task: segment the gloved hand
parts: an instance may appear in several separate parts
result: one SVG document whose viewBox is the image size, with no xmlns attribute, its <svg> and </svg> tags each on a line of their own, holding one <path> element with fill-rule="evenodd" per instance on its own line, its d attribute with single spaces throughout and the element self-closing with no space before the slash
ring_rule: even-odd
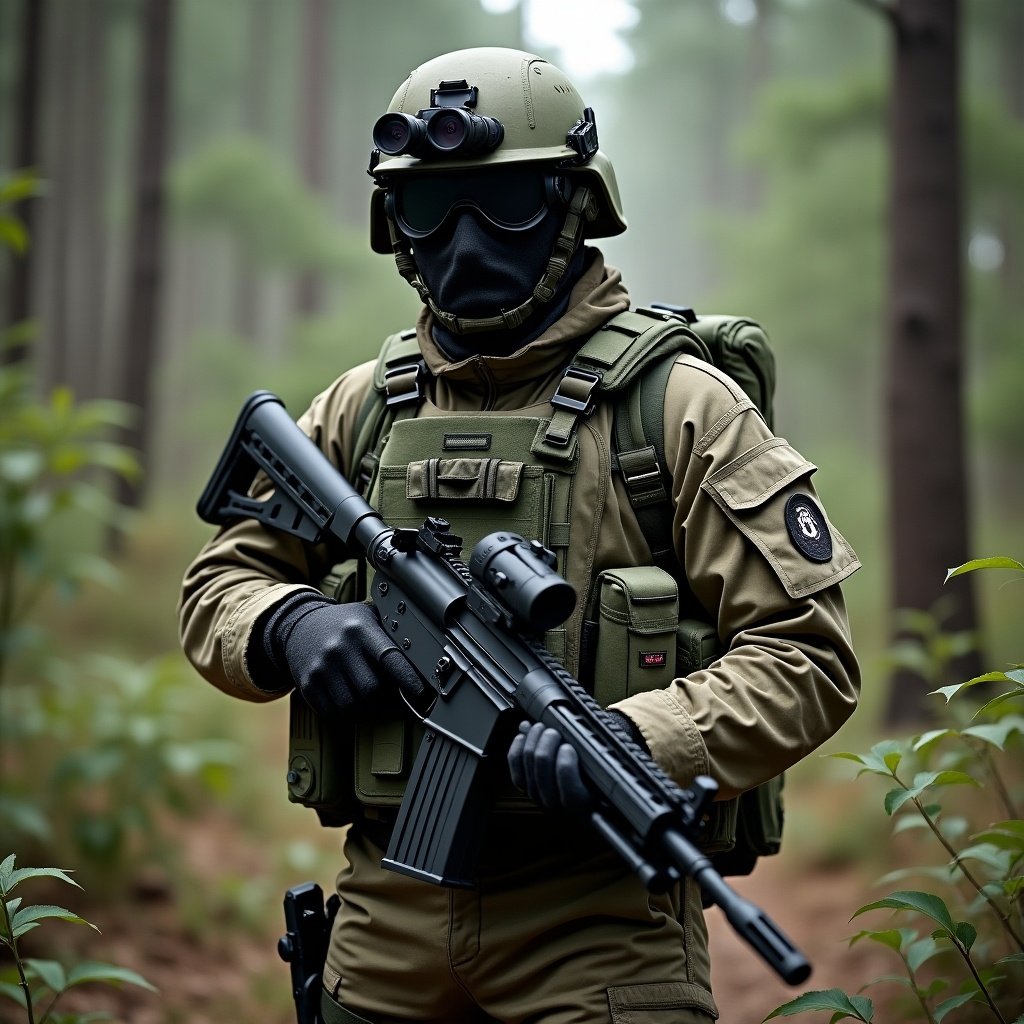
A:
<svg viewBox="0 0 1024 1024">
<path fill-rule="evenodd" d="M 267 620 L 263 630 L 263 650 L 276 671 L 289 676 L 313 710 L 326 715 L 346 714 L 352 711 L 380 710 L 392 703 L 398 706 L 400 688 L 410 702 L 414 702 L 423 696 L 425 683 L 380 624 L 372 607 L 364 603 L 337 603 L 315 594 L 302 593 L 284 601 Z"/>
<path fill-rule="evenodd" d="M 557 731 L 540 723 L 531 724 L 523 722 L 509 749 L 508 762 L 513 783 L 533 801 L 548 810 L 584 814 L 591 809 L 595 801 L 582 775 L 576 751 L 570 744 L 564 742 Z"/>
<path fill-rule="evenodd" d="M 562 739 L 558 731 L 539 723 L 522 722 L 510 746 L 507 758 L 513 783 L 535 802 L 548 810 L 583 815 L 592 809 L 597 801 L 582 774 L 576 750 Z M 630 717 L 610 709 L 609 714 L 616 716 L 623 727 L 640 747 L 646 751 L 646 744 L 638 728 Z"/>
</svg>

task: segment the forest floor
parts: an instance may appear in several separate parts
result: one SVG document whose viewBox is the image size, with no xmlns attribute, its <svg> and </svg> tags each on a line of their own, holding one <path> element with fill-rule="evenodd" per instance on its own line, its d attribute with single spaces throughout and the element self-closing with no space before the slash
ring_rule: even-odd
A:
<svg viewBox="0 0 1024 1024">
<path fill-rule="evenodd" d="M 60 1002 L 63 1011 L 110 1009 L 126 1024 L 290 1024 L 294 1019 L 290 1001 L 288 968 L 276 956 L 276 939 L 283 927 L 269 911 L 249 921 L 204 905 L 200 908 L 158 874 L 131 884 L 128 899 L 102 903 L 78 892 L 69 906 L 102 928 L 102 940 L 84 929 L 67 929 L 76 945 L 64 951 L 65 959 L 99 959 L 137 970 L 160 990 L 159 996 L 135 988 L 113 989 L 97 987 L 76 991 Z M 855 866 L 809 865 L 784 856 L 762 859 L 752 877 L 729 880 L 740 893 L 760 905 L 810 958 L 815 968 L 809 981 L 795 990 L 780 982 L 735 934 L 717 908 L 708 912 L 714 970 L 714 988 L 723 1024 L 759 1024 L 772 1009 L 805 990 L 838 987 L 854 993 L 867 981 L 891 972 L 895 965 L 888 950 L 867 941 L 850 948 L 843 939 L 857 930 L 848 917 L 868 899 L 869 882 Z M 189 877 L 213 882 L 219 874 L 256 878 L 271 870 L 271 853 L 224 815 L 213 812 L 200 822 L 191 822 L 182 840 Z M 0 1024 L 24 1020 L 24 1016 L 7 1016 L 11 1003 L 0 1009 Z M 820 1013 L 800 1020 L 828 1019 Z M 49 949 L 33 955 L 51 956 Z"/>
</svg>

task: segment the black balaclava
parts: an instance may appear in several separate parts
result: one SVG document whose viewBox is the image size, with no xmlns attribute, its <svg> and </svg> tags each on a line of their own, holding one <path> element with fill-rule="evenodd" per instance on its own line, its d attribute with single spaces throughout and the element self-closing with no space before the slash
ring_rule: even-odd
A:
<svg viewBox="0 0 1024 1024">
<path fill-rule="evenodd" d="M 442 309 L 463 317 L 490 317 L 504 309 L 513 309 L 528 299 L 543 274 L 556 239 L 565 222 L 565 208 L 551 208 L 538 224 L 524 231 L 510 231 L 497 227 L 470 208 L 456 209 L 430 236 L 409 240 L 417 266 L 433 301 Z M 433 328 L 434 341 L 456 362 L 475 354 L 507 356 L 543 332 L 566 312 L 571 289 L 583 273 L 584 247 L 579 244 L 551 299 L 537 308 L 525 323 L 514 329 L 456 335 L 435 320 Z"/>
</svg>

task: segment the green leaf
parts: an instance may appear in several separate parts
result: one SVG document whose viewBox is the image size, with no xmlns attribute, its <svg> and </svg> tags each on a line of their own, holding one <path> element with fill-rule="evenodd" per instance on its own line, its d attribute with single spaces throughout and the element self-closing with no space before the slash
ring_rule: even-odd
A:
<svg viewBox="0 0 1024 1024">
<path fill-rule="evenodd" d="M 23 868 L 15 870 L 11 873 L 7 892 L 11 891 L 18 883 L 32 878 L 43 877 L 56 878 L 78 888 L 82 887 L 66 874 L 64 870 L 53 868 Z"/>
<path fill-rule="evenodd" d="M 1011 700 L 1024 698 L 1024 684 L 1015 689 L 1001 694 L 1000 694 L 982 706 L 971 718 L 977 718 L 982 716 L 994 709 Z"/>
<path fill-rule="evenodd" d="M 879 909 L 908 910 L 919 913 L 936 922 L 951 935 L 955 933 L 955 924 L 945 903 L 937 896 L 928 892 L 903 890 L 891 893 L 888 897 L 860 907 L 852 916 L 851 920 L 870 910 Z"/>
<path fill-rule="evenodd" d="M 67 983 L 64 968 L 59 962 L 50 960 L 27 959 L 24 964 L 49 988 L 55 993 L 61 992 Z"/>
<path fill-rule="evenodd" d="M 27 251 L 29 244 L 29 239 L 27 231 L 23 223 L 15 217 L 8 215 L 0 215 L 0 242 L 4 243 L 19 256 Z"/>
<path fill-rule="evenodd" d="M 0 996 L 10 999 L 17 1003 L 22 1007 L 27 1009 L 27 1002 L 24 990 L 22 989 L 20 985 L 6 982 L 0 982 Z"/>
<path fill-rule="evenodd" d="M 933 745 L 939 740 L 943 738 L 957 735 L 956 731 L 951 729 L 946 728 L 944 729 L 932 730 L 921 735 L 915 738 L 912 744 L 912 751 L 919 752 Z"/>
<path fill-rule="evenodd" d="M 977 843 L 959 850 L 954 862 L 973 860 L 986 865 L 999 875 L 1003 875 L 1007 872 L 1011 855 L 1007 850 L 995 844 L 987 843 Z"/>
<path fill-rule="evenodd" d="M 971 836 L 972 841 L 989 843 L 996 846 L 1013 851 L 1024 853 L 1024 820 L 1015 819 L 994 823 L 986 829 Z"/>
<path fill-rule="evenodd" d="M 158 991 L 150 982 L 134 971 L 113 965 L 97 962 L 84 962 L 73 967 L 68 974 L 67 985 L 69 987 L 90 983 L 101 983 L 116 986 L 124 984 L 129 984 L 144 988 L 153 992 Z"/>
<path fill-rule="evenodd" d="M 902 759 L 902 753 L 897 750 L 884 753 L 883 762 L 894 775 Z"/>
<path fill-rule="evenodd" d="M 990 682 L 1006 682 L 1009 678 L 1005 672 L 991 671 L 964 682 L 942 687 L 930 692 L 930 695 L 942 694 L 948 703 L 955 694 L 964 689 Z"/>
<path fill-rule="evenodd" d="M 970 726 L 962 730 L 962 735 L 976 738 L 1003 750 L 1009 738 L 1015 734 L 1024 734 L 1024 717 L 1016 715 L 1009 715 L 997 722 Z"/>
<path fill-rule="evenodd" d="M 888 929 L 879 931 L 864 930 L 851 937 L 849 941 L 850 946 L 864 938 L 874 941 L 887 946 L 898 953 L 903 947 L 916 939 L 918 933 L 912 929 Z"/>
<path fill-rule="evenodd" d="M 914 794 L 911 790 L 904 787 L 889 790 L 885 795 L 884 802 L 884 808 L 887 815 L 892 816 L 895 812 L 912 798 Z"/>
<path fill-rule="evenodd" d="M 898 869 L 887 873 L 876 880 L 875 885 L 879 887 L 887 886 L 900 881 L 911 878 L 920 879 L 932 879 L 940 883 L 950 883 L 953 877 L 954 871 L 948 866 L 926 866 L 921 865 Z"/>
<path fill-rule="evenodd" d="M 890 816 L 905 803 L 919 796 L 927 789 L 934 786 L 956 785 L 961 784 L 980 785 L 973 777 L 962 771 L 945 770 L 941 771 L 921 772 L 916 774 L 911 787 L 891 790 L 885 796 L 885 809 Z"/>
<path fill-rule="evenodd" d="M 87 925 L 94 930 L 99 931 L 94 925 L 75 914 L 61 907 L 50 905 L 38 905 L 25 907 L 17 912 L 12 921 L 14 932 L 14 937 L 17 938 L 26 931 L 27 927 L 46 919 L 55 919 L 73 923 L 78 923 Z"/>
<path fill-rule="evenodd" d="M 947 571 L 945 582 L 954 577 L 969 572 L 981 569 L 1011 569 L 1024 570 L 1024 565 L 1012 558 L 1000 556 L 981 559 L 975 559 Z"/>
<path fill-rule="evenodd" d="M 996 961 L 995 966 L 1005 963 L 1024 963 L 1024 952 L 1015 952 L 1004 957 Z"/>
<path fill-rule="evenodd" d="M 790 1016 L 807 1011 L 820 1010 L 830 1010 L 840 1015 L 832 1020 L 840 1020 L 848 1017 L 867 1022 L 873 1021 L 873 1002 L 864 996 L 850 996 L 838 988 L 808 992 L 776 1008 L 763 1021 L 777 1017 Z"/>
<path fill-rule="evenodd" d="M 8 882 L 11 873 L 14 869 L 14 865 L 16 860 L 16 855 L 10 854 L 0 864 L 0 890 L 5 894 L 9 891 Z"/>
<path fill-rule="evenodd" d="M 975 994 L 974 992 L 968 992 L 949 998 L 936 1006 L 933 1013 L 936 1023 L 941 1022 L 946 1015 L 954 1009 L 965 1004 L 973 999 Z"/>
<path fill-rule="evenodd" d="M 0 183 L 0 205 L 8 205 L 41 194 L 43 190 L 43 184 L 33 171 L 23 169 Z"/>
<path fill-rule="evenodd" d="M 893 772 L 886 761 L 894 754 L 902 756 L 902 745 L 895 741 L 886 740 L 874 745 L 868 753 L 860 754 L 849 752 L 841 752 L 827 755 L 834 758 L 849 760 L 864 766 L 866 771 L 891 777 Z"/>
<path fill-rule="evenodd" d="M 907 963 L 912 971 L 916 972 L 920 967 L 943 950 L 931 936 L 925 936 L 908 946 L 906 952 Z"/>
<path fill-rule="evenodd" d="M 955 936 L 961 946 L 969 953 L 977 938 L 977 930 L 974 926 L 967 922 L 957 922 L 955 930 Z"/>
</svg>

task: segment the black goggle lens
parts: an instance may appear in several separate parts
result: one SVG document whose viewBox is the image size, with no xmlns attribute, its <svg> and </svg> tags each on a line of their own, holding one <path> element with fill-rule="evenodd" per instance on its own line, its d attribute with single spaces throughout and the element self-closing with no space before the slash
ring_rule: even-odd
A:
<svg viewBox="0 0 1024 1024">
<path fill-rule="evenodd" d="M 375 147 L 387 155 L 396 155 L 408 152 L 415 152 L 422 149 L 426 134 L 426 126 L 422 120 L 403 113 L 389 113 L 378 119 L 373 130 L 373 139 Z"/>
<path fill-rule="evenodd" d="M 565 191 L 562 181 L 551 175 L 524 174 L 520 171 L 498 169 L 486 174 L 460 175 L 435 175 L 405 178 L 394 186 L 395 215 L 400 228 L 410 237 L 423 237 L 438 229 L 451 211 L 460 206 L 475 208 L 496 226 L 509 230 L 525 230 L 538 222 L 546 210 Z"/>
</svg>

